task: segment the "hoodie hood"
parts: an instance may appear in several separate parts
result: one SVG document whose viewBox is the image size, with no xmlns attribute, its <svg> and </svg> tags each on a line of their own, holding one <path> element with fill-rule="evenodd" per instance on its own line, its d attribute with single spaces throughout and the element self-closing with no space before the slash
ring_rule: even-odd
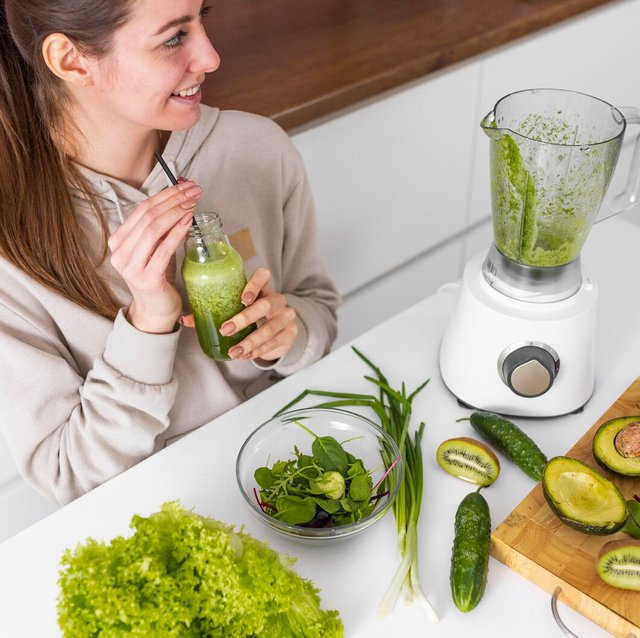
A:
<svg viewBox="0 0 640 638">
<path fill-rule="evenodd" d="M 157 162 L 139 189 L 118 179 L 99 173 L 77 164 L 78 169 L 88 182 L 96 197 L 110 229 L 114 229 L 122 223 L 136 206 L 152 195 L 171 185 L 171 181 Z M 194 126 L 187 130 L 173 131 L 162 154 L 164 159 L 176 177 L 186 174 L 189 166 L 205 141 L 211 133 L 218 119 L 219 109 L 201 105 L 201 118 Z M 79 215 L 86 219 L 87 215 L 94 217 L 90 205 L 85 196 L 75 189 L 73 195 L 75 207 Z"/>
</svg>

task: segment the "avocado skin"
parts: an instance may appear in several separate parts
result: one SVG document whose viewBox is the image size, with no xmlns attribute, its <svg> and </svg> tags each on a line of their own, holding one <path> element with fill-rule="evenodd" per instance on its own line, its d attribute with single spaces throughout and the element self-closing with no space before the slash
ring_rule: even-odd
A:
<svg viewBox="0 0 640 638">
<path fill-rule="evenodd" d="M 598 536 L 606 536 L 620 531 L 625 524 L 627 517 L 620 521 L 612 522 L 607 525 L 598 525 L 572 519 L 566 516 L 553 497 L 550 489 L 545 479 L 545 471 L 543 474 L 543 478 L 541 484 L 544 497 L 553 513 L 565 524 L 570 527 L 586 534 Z M 551 459 L 545 468 L 546 471 L 552 461 L 560 459 L 574 463 L 580 467 L 585 467 L 595 474 L 599 474 L 597 471 L 580 461 L 566 457 L 556 457 Z M 610 481 L 602 476 L 607 483 L 611 483 L 612 488 L 618 491 L 615 485 Z"/>
<path fill-rule="evenodd" d="M 544 489 L 543 492 L 549 506 L 554 513 L 563 523 L 572 528 L 589 535 L 602 536 L 613 534 L 621 530 L 627 520 L 617 523 L 613 523 L 608 526 L 599 526 L 582 523 L 566 517 L 557 506 L 551 497 L 550 497 Z"/>
<path fill-rule="evenodd" d="M 636 421 L 640 421 L 640 415 L 635 416 L 621 417 L 610 420 L 601 425 L 596 432 L 593 439 L 592 448 L 593 457 L 598 463 L 603 468 L 624 476 L 640 476 L 640 459 L 632 459 L 626 458 L 619 454 L 615 447 L 614 442 L 616 435 L 627 425 Z"/>
</svg>

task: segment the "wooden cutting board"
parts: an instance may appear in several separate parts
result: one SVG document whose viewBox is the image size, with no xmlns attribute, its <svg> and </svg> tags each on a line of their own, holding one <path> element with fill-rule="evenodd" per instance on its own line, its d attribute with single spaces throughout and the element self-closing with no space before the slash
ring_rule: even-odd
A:
<svg viewBox="0 0 640 638">
<path fill-rule="evenodd" d="M 597 574 L 595 568 L 598 552 L 606 542 L 631 538 L 622 532 L 604 537 L 587 535 L 572 529 L 560 522 L 547 505 L 539 483 L 498 527 L 492 535 L 492 555 L 551 594 L 557 587 L 561 588 L 560 600 L 564 602 L 615 636 L 621 638 L 640 637 L 640 593 L 614 588 L 604 583 Z M 623 477 L 604 470 L 594 460 L 591 450 L 593 437 L 598 427 L 610 419 L 625 416 L 640 415 L 640 376 L 565 455 L 581 460 L 605 475 L 618 486 L 626 499 L 640 493 L 640 478 Z"/>
</svg>

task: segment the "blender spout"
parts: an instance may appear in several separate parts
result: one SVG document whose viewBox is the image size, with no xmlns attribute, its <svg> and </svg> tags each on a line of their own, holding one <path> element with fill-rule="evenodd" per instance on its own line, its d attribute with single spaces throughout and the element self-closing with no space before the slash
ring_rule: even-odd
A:
<svg viewBox="0 0 640 638">
<path fill-rule="evenodd" d="M 504 135 L 505 129 L 501 129 L 497 127 L 495 119 L 495 112 L 496 111 L 492 110 L 481 120 L 480 125 L 482 129 L 488 137 L 494 140 L 499 141 Z"/>
</svg>

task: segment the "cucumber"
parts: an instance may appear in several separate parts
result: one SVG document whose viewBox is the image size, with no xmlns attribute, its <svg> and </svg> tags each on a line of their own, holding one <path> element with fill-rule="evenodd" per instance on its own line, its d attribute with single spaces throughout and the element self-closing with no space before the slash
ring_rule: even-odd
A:
<svg viewBox="0 0 640 638">
<path fill-rule="evenodd" d="M 471 425 L 479 434 L 519 467 L 526 474 L 535 481 L 541 481 L 542 473 L 548 459 L 531 438 L 526 435 L 521 429 L 505 418 L 497 414 L 489 412 L 473 412 L 470 417 Z"/>
<path fill-rule="evenodd" d="M 489 508 L 486 499 L 477 491 L 469 494 L 461 501 L 456 512 L 454 529 L 455 533 L 451 558 L 450 582 L 453 601 L 460 611 L 467 612 L 475 608 L 480 601 L 485 590 L 487 579 L 490 542 L 491 525 Z"/>
</svg>

